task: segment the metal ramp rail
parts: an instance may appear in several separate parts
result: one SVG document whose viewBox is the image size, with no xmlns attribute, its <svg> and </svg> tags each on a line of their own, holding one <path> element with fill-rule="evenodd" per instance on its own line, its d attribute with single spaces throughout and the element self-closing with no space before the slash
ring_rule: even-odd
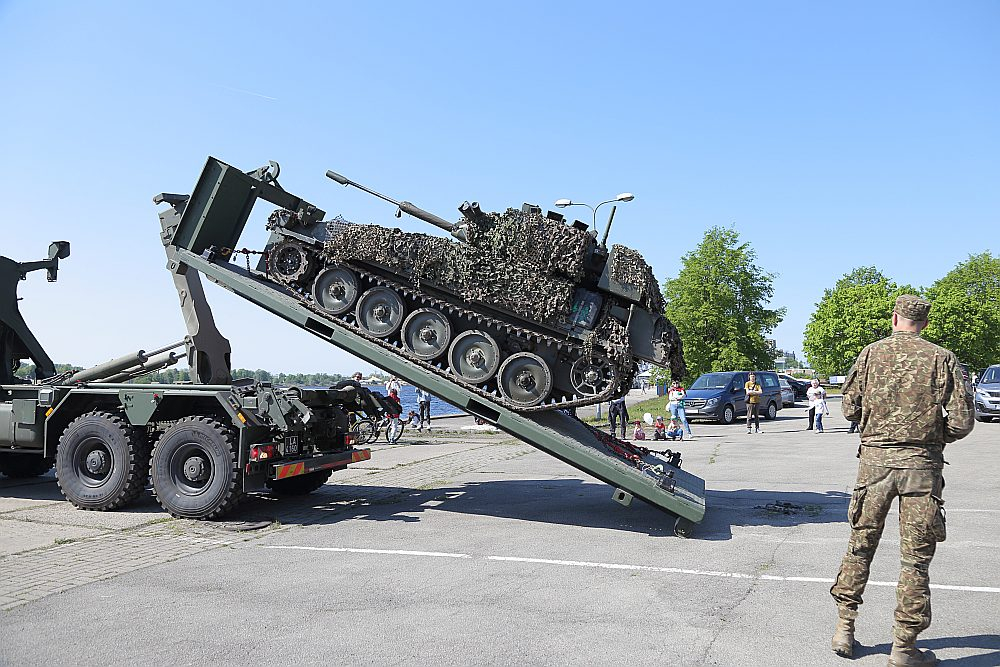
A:
<svg viewBox="0 0 1000 667">
<path fill-rule="evenodd" d="M 653 454 L 645 454 L 638 463 L 626 461 L 605 445 L 606 436 L 564 411 L 554 410 L 519 414 L 487 400 L 436 374 L 413 364 L 348 329 L 337 321 L 317 313 L 270 281 L 230 261 L 255 201 L 260 198 L 291 210 L 307 210 L 321 218 L 325 213 L 257 176 L 264 170 L 247 174 L 210 157 L 192 196 L 160 195 L 153 201 L 172 204 L 172 211 L 161 213 L 162 237 L 168 256 L 168 269 L 173 273 L 190 334 L 197 344 L 198 335 L 212 343 L 222 336 L 215 329 L 197 274 L 283 319 L 393 375 L 425 389 L 444 400 L 491 423 L 507 433 L 617 488 L 614 498 L 625 505 L 635 496 L 676 516 L 675 533 L 686 537 L 693 524 L 701 521 L 705 512 L 705 481 Z M 206 382 L 210 374 L 194 367 L 200 362 L 196 357 L 192 362 L 192 380 Z M 228 342 L 224 339 L 219 351 L 224 352 L 228 371 Z M 219 375 L 218 360 L 213 375 Z"/>
</svg>

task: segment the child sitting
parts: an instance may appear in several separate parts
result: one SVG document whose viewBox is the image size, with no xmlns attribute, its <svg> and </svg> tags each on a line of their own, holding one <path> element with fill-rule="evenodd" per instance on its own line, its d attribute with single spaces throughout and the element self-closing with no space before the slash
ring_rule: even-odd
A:
<svg viewBox="0 0 1000 667">
<path fill-rule="evenodd" d="M 645 440 L 646 436 L 645 432 L 640 421 L 636 420 L 634 423 L 635 429 L 634 427 L 633 438 L 635 440 Z"/>
<path fill-rule="evenodd" d="M 653 440 L 666 440 L 666 426 L 664 422 L 664 418 L 661 416 L 657 416 L 654 423 L 654 427 Z"/>
<path fill-rule="evenodd" d="M 683 440 L 683 426 L 677 418 L 671 418 L 666 434 L 667 439 L 672 440 Z"/>
</svg>

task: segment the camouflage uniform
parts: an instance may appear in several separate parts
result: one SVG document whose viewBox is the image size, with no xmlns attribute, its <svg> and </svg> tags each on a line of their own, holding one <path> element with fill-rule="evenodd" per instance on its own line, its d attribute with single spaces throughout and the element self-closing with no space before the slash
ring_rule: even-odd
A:
<svg viewBox="0 0 1000 667">
<path fill-rule="evenodd" d="M 897 590 L 894 636 L 901 645 L 912 645 L 917 635 L 929 626 L 931 617 L 928 569 L 938 542 L 945 540 L 945 519 L 942 496 L 943 446 L 967 435 L 974 425 L 971 397 L 967 393 L 955 354 L 923 339 L 916 333 L 896 331 L 889 337 L 866 347 L 849 373 L 843 389 L 843 414 L 849 421 L 861 423 L 860 468 L 848 511 L 852 535 L 832 592 L 841 619 L 855 619 L 869 575 L 869 571 L 892 501 L 899 497 L 901 569 Z M 896 313 L 914 320 L 925 321 L 930 303 L 906 294 L 897 300 Z"/>
</svg>

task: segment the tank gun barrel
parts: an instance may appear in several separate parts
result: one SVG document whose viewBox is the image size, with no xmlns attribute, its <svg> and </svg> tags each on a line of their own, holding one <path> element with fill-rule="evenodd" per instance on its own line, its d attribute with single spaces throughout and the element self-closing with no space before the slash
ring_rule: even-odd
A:
<svg viewBox="0 0 1000 667">
<path fill-rule="evenodd" d="M 450 233 L 456 231 L 458 225 L 426 211 L 407 201 L 398 201 L 351 180 L 338 173 L 328 170 L 325 176 L 344 186 L 352 186 L 378 198 L 398 206 L 397 218 L 402 212 L 433 225 Z"/>
</svg>

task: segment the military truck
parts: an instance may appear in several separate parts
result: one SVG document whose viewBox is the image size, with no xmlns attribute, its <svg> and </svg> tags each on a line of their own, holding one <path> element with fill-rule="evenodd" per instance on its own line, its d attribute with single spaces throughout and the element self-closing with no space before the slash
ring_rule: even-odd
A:
<svg viewBox="0 0 1000 667">
<path fill-rule="evenodd" d="M 188 357 L 193 381 L 211 383 L 228 376 L 229 348 L 200 304 L 205 303 L 198 276 L 388 373 L 401 378 L 614 487 L 613 499 L 626 505 L 636 496 L 673 515 L 677 535 L 686 535 L 705 515 L 704 481 L 682 469 L 680 452 L 656 451 L 616 439 L 577 419 L 573 410 L 628 391 L 638 358 L 683 371 L 682 348 L 675 329 L 662 315 L 662 298 L 650 269 L 638 253 L 617 245 L 608 250 L 590 230 L 528 205 L 499 214 L 484 214 L 475 203 L 460 206 L 462 220 L 452 224 L 410 203 L 392 200 L 331 171 L 326 174 L 337 183 L 351 185 L 396 204 L 399 214 L 406 213 L 457 236 L 460 241 L 410 234 L 377 225 L 352 225 L 339 215 L 328 220 L 324 210 L 281 187 L 277 162 L 245 172 L 210 156 L 190 194 L 159 194 L 161 238 L 196 353 Z M 271 236 L 262 249 L 247 249 L 240 240 L 256 206 L 263 202 L 276 207 L 265 215 Z M 538 289 L 521 304 L 503 297 L 503 291 L 525 295 L 520 282 L 554 289 Z"/>
<path fill-rule="evenodd" d="M 620 441 L 577 419 L 572 408 L 627 391 L 636 358 L 684 367 L 676 331 L 658 312 L 661 298 L 647 264 L 631 250 L 607 250 L 580 227 L 548 216 L 544 221 L 534 208 L 506 214 L 513 226 L 572 240 L 579 273 L 561 286 L 561 306 L 532 319 L 509 304 L 482 304 L 482 285 L 434 282 L 423 292 L 397 282 L 390 290 L 409 308 L 424 300 L 433 307 L 412 309 L 414 326 L 408 328 L 393 296 L 381 289 L 365 300 L 378 281 L 388 281 L 408 254 L 395 253 L 386 264 L 321 240 L 318 229 L 337 231 L 340 220 L 324 221 L 325 212 L 280 187 L 276 162 L 245 173 L 210 156 L 190 195 L 158 194 L 161 239 L 188 333 L 181 342 L 148 352 L 140 351 L 82 371 L 59 373 L 18 313 L 16 287 L 31 271 L 44 268 L 54 281 L 59 260 L 69 256 L 69 243 L 54 242 L 45 261 L 22 263 L 0 257 L 0 473 L 15 477 L 41 475 L 55 465 L 60 489 L 79 508 L 101 510 L 121 508 L 141 493 L 150 479 L 159 504 L 176 517 L 207 519 L 222 517 L 248 493 L 268 490 L 277 494 L 307 493 L 321 486 L 335 470 L 370 457 L 370 450 L 356 448 L 348 423 L 351 411 L 375 417 L 399 412 L 399 404 L 350 382 L 321 390 L 232 380 L 229 343 L 216 326 L 200 277 L 381 369 L 406 380 L 614 487 L 612 498 L 625 506 L 637 496 L 672 515 L 676 534 L 686 537 L 705 514 L 704 481 L 681 468 L 681 454 Z M 278 207 L 268 218 L 272 236 L 264 250 L 236 249 L 253 208 L 261 199 Z M 171 364 L 185 357 L 193 380 L 189 385 L 132 384 L 129 380 Z M 501 226 L 495 213 L 485 217 L 470 205 L 462 216 L 484 234 Z M 468 243 L 471 226 L 450 224 L 404 201 L 399 209 L 464 233 Z M 351 269 L 365 292 L 336 313 L 353 281 L 336 261 Z M 472 241 L 468 250 L 444 250 L 441 259 L 463 261 L 484 247 Z M 25 358 L 35 362 L 35 379 L 26 382 L 14 373 Z M 447 240 L 410 239 L 432 249 Z M 350 232 L 345 236 L 388 233 L 379 228 Z M 250 255 L 261 255 L 256 270 L 250 266 Z M 488 355 L 494 343 L 504 357 Z M 337 183 L 354 183 L 331 172 Z M 458 335 L 449 338 L 444 322 Z"/>
<path fill-rule="evenodd" d="M 128 383 L 133 379 L 176 363 L 186 355 L 175 350 L 185 347 L 189 358 L 198 354 L 193 337 L 149 352 L 141 350 L 85 370 L 58 372 L 18 311 L 17 284 L 35 270 L 46 269 L 49 282 L 56 281 L 59 261 L 70 256 L 69 242 L 53 242 L 45 260 L 22 263 L 0 256 L 0 473 L 10 477 L 34 477 L 56 468 L 58 485 L 67 499 L 82 510 L 114 510 L 125 506 L 142 494 L 149 481 L 162 508 L 178 518 L 217 519 L 234 508 L 247 493 L 266 491 L 279 495 L 308 493 L 319 487 L 337 470 L 370 458 L 370 450 L 354 447 L 354 437 L 349 428 L 349 412 L 376 417 L 400 410 L 397 404 L 350 381 L 327 389 L 280 387 L 250 380 L 230 381 L 228 367 L 218 369 L 212 383 L 177 385 Z M 196 307 L 189 297 L 202 295 L 199 282 L 181 279 L 192 321 L 202 325 L 201 335 L 212 329 L 217 350 L 228 345 L 211 323 L 211 314 L 203 300 Z M 16 372 L 25 359 L 35 364 L 33 381 L 19 377 Z"/>
</svg>

